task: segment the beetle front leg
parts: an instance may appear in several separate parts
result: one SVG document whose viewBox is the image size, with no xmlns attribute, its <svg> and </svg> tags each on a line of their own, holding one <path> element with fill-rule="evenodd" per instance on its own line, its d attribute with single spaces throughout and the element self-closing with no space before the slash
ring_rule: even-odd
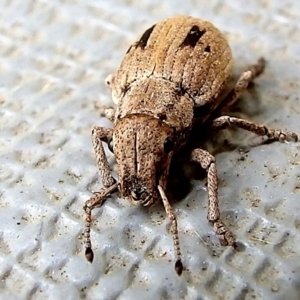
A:
<svg viewBox="0 0 300 300">
<path fill-rule="evenodd" d="M 181 260 L 181 253 L 178 235 L 177 220 L 176 214 L 175 213 L 166 196 L 164 191 L 160 185 L 158 185 L 158 189 L 161 196 L 164 207 L 167 215 L 171 221 L 171 230 L 173 241 L 175 253 L 176 257 L 175 268 L 176 273 L 180 276 L 181 275 L 183 270 L 183 266 Z"/>
<path fill-rule="evenodd" d="M 109 187 L 113 185 L 116 181 L 111 174 L 110 168 L 107 159 L 102 143 L 103 142 L 104 142 L 108 143 L 112 137 L 113 131 L 113 129 L 96 126 L 95 126 L 92 131 L 92 140 L 95 154 L 99 170 L 102 180 L 103 186 L 105 187 Z"/>
<path fill-rule="evenodd" d="M 225 246 L 229 245 L 234 247 L 236 246 L 235 239 L 234 235 L 229 231 L 220 219 L 220 215 L 218 195 L 218 182 L 216 166 L 215 159 L 211 154 L 204 150 L 200 149 L 194 149 L 191 154 L 191 161 L 193 161 L 200 164 L 202 168 L 207 171 L 208 195 L 209 204 L 208 205 L 208 213 L 207 217 L 209 221 L 213 223 L 213 228 L 218 237 L 220 241 L 221 245 Z"/>
<path fill-rule="evenodd" d="M 92 262 L 94 256 L 91 245 L 90 235 L 91 221 L 92 223 L 91 213 L 94 208 L 102 206 L 108 195 L 117 190 L 117 185 L 116 180 L 112 177 L 110 169 L 105 152 L 103 147 L 102 142 L 108 143 L 112 137 L 113 129 L 95 126 L 92 131 L 92 140 L 95 154 L 99 170 L 104 188 L 103 188 L 98 192 L 94 193 L 92 197 L 85 203 L 84 208 L 86 216 L 85 217 L 85 228 L 84 235 L 85 239 L 84 241 L 86 250 L 85 253 L 86 259 L 90 262 Z"/>
<path fill-rule="evenodd" d="M 113 192 L 117 190 L 117 183 L 114 184 L 107 188 L 103 188 L 98 192 L 94 193 L 92 197 L 88 200 L 86 202 L 83 208 L 85 212 L 85 228 L 84 235 L 85 253 L 86 259 L 90 262 L 94 261 L 93 260 L 94 256 L 91 244 L 90 233 L 91 226 L 92 220 L 91 214 L 93 209 L 99 207 L 101 207 L 109 195 Z"/>
<path fill-rule="evenodd" d="M 259 125 L 252 122 L 246 120 L 233 117 L 225 116 L 224 116 L 214 119 L 211 124 L 211 128 L 214 130 L 222 130 L 228 128 L 228 127 L 233 125 L 256 134 L 260 136 L 266 136 L 270 139 L 283 142 L 284 141 L 288 141 L 292 140 L 297 141 L 298 137 L 296 133 L 292 132 L 272 129 L 270 129 L 263 125 Z"/>
</svg>

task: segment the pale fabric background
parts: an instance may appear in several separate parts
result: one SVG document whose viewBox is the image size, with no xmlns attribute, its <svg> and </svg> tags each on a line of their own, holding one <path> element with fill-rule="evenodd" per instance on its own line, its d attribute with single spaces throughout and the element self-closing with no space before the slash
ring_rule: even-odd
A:
<svg viewBox="0 0 300 300">
<path fill-rule="evenodd" d="M 172 241 L 164 211 L 161 205 L 148 210 L 133 207 L 126 201 L 113 196 L 102 208 L 95 211 L 92 235 L 95 257 L 93 265 L 87 263 L 84 256 L 82 235 L 84 220 L 82 206 L 92 193 L 101 187 L 90 137 L 92 125 L 112 126 L 109 121 L 99 116 L 96 107 L 111 104 L 110 94 L 104 84 L 105 77 L 116 70 L 123 55 L 135 37 L 157 21 L 175 14 L 189 14 L 210 20 L 227 34 L 236 59 L 235 74 L 239 73 L 263 55 L 268 61 L 266 71 L 256 82 L 256 93 L 245 94 L 243 104 L 251 119 L 273 127 L 293 130 L 299 134 L 300 30 L 300 1 L 191 1 L 125 1 L 76 1 L 8 0 L 0 2 L 0 287 L 1 299 L 211 299 L 300 299 L 300 190 L 299 143 L 260 145 L 261 139 L 241 131 L 234 132 L 229 142 L 235 149 L 217 154 L 221 208 L 225 221 L 236 235 L 240 245 L 240 252 L 221 247 L 206 219 L 207 194 L 205 188 L 205 180 L 193 181 L 193 188 L 187 197 L 173 206 L 178 216 L 183 259 L 186 269 L 180 278 L 175 274 Z M 223 146 L 226 135 L 218 135 L 219 144 Z M 113 155 L 108 152 L 110 164 L 115 165 Z M 248 149 L 249 153 L 242 153 L 239 149 Z M 259 146 L 248 147 L 253 143 Z"/>
</svg>

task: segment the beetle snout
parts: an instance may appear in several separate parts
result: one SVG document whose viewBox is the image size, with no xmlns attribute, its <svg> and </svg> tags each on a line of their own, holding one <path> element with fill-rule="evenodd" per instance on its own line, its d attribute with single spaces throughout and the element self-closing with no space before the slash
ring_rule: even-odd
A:
<svg viewBox="0 0 300 300">
<path fill-rule="evenodd" d="M 130 190 L 130 194 L 132 198 L 132 200 L 137 201 L 145 201 L 149 197 L 149 193 L 143 187 L 139 185 L 134 185 Z"/>
</svg>

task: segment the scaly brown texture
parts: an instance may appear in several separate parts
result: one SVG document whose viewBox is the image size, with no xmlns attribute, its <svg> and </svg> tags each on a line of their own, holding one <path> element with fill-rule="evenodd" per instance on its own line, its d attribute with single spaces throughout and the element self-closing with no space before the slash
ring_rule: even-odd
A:
<svg viewBox="0 0 300 300">
<path fill-rule="evenodd" d="M 233 61 L 230 48 L 224 36 L 210 22 L 187 16 L 177 16 L 157 23 L 144 32 L 129 48 L 117 72 L 107 77 L 106 84 L 111 88 L 113 101 L 117 104 L 117 109 L 107 108 L 103 111 L 115 124 L 114 129 L 95 127 L 92 134 L 94 149 L 104 188 L 94 194 L 84 207 L 86 215 L 85 234 L 86 257 L 90 262 L 94 258 L 90 239 L 91 213 L 94 208 L 102 205 L 107 197 L 118 189 L 121 195 L 133 203 L 148 206 L 162 200 L 167 215 L 171 222 L 171 230 L 176 258 L 175 269 L 178 275 L 182 275 L 183 267 L 179 241 L 176 215 L 165 194 L 169 169 L 172 158 L 188 141 L 192 128 L 207 122 L 214 130 L 221 130 L 233 125 L 271 139 L 283 141 L 298 138 L 295 133 L 272 129 L 241 119 L 225 116 L 210 120 L 212 113 L 217 114 L 235 103 L 250 82 L 262 73 L 265 65 L 264 59 L 260 59 L 257 64 L 252 66 L 240 76 L 233 90 L 226 97 L 226 85 L 231 75 Z M 199 164 L 207 171 L 208 183 L 208 220 L 213 223 L 213 227 L 222 245 L 235 246 L 235 237 L 221 220 L 218 196 L 218 182 L 215 158 L 204 149 L 193 149 L 190 156 L 191 160 Z M 106 142 L 115 155 L 119 173 L 119 179 L 116 183 L 110 172 L 106 156 L 101 142 Z"/>
</svg>

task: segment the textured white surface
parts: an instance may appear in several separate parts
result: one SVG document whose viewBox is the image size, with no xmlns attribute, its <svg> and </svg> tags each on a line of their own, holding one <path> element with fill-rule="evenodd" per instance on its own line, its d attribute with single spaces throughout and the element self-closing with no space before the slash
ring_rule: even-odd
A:
<svg viewBox="0 0 300 300">
<path fill-rule="evenodd" d="M 299 134 L 300 30 L 300 2 L 296 1 L 203 1 L 109 1 L 9 0 L 0 2 L 0 247 L 0 299 L 256 299 L 300 299 L 300 190 L 299 143 L 261 145 L 260 139 L 241 131 L 234 133 L 229 142 L 235 146 L 233 150 L 217 154 L 221 208 L 225 220 L 237 237 L 240 244 L 240 252 L 220 246 L 206 218 L 207 197 L 204 180 L 193 181 L 193 189 L 187 197 L 174 206 L 178 216 L 184 265 L 186 269 L 179 279 L 173 269 L 173 249 L 163 208 L 159 205 L 148 210 L 133 207 L 126 201 L 113 196 L 101 209 L 96 210 L 92 233 L 95 259 L 92 265 L 85 261 L 82 236 L 84 222 L 83 205 L 90 195 L 101 187 L 90 138 L 92 125 L 112 126 L 109 121 L 99 116 L 95 106 L 111 104 L 110 94 L 103 84 L 106 75 L 116 70 L 125 51 L 136 36 L 155 22 L 173 14 L 189 14 L 210 20 L 227 34 L 235 56 L 237 74 L 260 56 L 267 57 L 268 63 L 266 71 L 257 81 L 256 94 L 245 94 L 243 103 L 250 119 L 273 127 L 292 130 Z M 250 150 L 246 155 L 239 152 L 240 147 Z M 110 163 L 114 164 L 114 157 L 108 152 Z M 224 137 L 219 135 L 219 143 L 224 145 Z M 247 147 L 255 142 L 257 147 Z"/>
</svg>

